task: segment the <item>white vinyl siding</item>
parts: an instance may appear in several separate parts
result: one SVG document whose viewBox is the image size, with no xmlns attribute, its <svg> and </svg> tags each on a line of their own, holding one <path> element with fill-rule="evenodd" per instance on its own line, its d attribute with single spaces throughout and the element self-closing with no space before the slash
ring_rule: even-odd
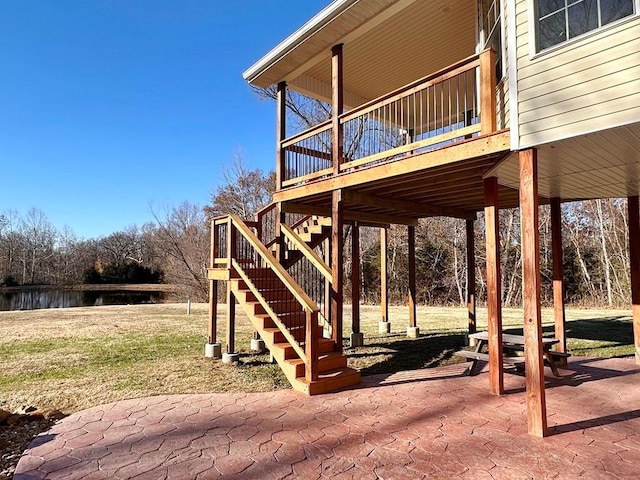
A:
<svg viewBox="0 0 640 480">
<path fill-rule="evenodd" d="M 518 84 L 519 147 L 524 148 L 631 123 L 640 122 L 640 19 L 636 16 L 612 26 L 594 31 L 569 43 L 560 45 L 549 51 L 536 54 L 531 39 L 535 37 L 530 29 L 535 18 L 530 12 L 535 3 L 531 0 L 518 0 L 516 8 Z"/>
</svg>

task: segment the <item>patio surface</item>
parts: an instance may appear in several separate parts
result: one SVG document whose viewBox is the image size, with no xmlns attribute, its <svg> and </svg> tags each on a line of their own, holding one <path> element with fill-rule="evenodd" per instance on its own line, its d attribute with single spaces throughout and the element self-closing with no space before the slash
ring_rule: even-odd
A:
<svg viewBox="0 0 640 480">
<path fill-rule="evenodd" d="M 547 367 L 547 405 L 551 435 L 543 440 L 527 435 L 523 376 L 505 373 L 506 395 L 498 397 L 489 395 L 487 371 L 472 377 L 462 375 L 464 366 L 459 365 L 364 378 L 358 389 L 308 398 L 289 390 L 265 393 L 160 396 L 127 400 L 92 408 L 71 415 L 34 440 L 18 464 L 15 480 L 47 478 L 172 479 L 216 478 L 267 479 L 271 478 L 394 479 L 446 478 L 500 479 L 541 478 L 581 479 L 640 478 L 640 369 L 629 359 L 588 359 L 576 357 L 556 380 Z"/>
</svg>

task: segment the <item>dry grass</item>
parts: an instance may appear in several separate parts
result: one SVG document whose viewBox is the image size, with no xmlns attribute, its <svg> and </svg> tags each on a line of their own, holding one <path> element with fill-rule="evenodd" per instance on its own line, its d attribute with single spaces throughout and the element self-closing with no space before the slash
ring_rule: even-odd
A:
<svg viewBox="0 0 640 480">
<path fill-rule="evenodd" d="M 0 407 L 10 409 L 27 404 L 61 409 L 70 412 L 102 403 L 133 397 L 173 393 L 190 393 L 264 391 L 289 387 L 278 366 L 269 363 L 267 355 L 253 355 L 248 352 L 251 330 L 247 317 L 239 313 L 237 321 L 236 345 L 241 354 L 240 366 L 232 367 L 204 358 L 203 351 L 206 338 L 207 305 L 192 305 L 192 314 L 187 316 L 184 303 L 155 305 L 117 306 L 40 310 L 24 312 L 0 312 Z M 364 375 L 440 365 L 455 362 L 451 354 L 465 344 L 466 309 L 421 307 L 417 311 L 422 336 L 414 341 L 406 337 L 407 308 L 391 306 L 390 314 L 393 330 L 390 335 L 378 335 L 379 307 L 364 306 L 361 310 L 361 323 L 366 345 L 356 350 L 347 349 L 350 365 L 361 368 Z M 619 356 L 633 354 L 633 339 L 630 312 L 614 310 L 567 310 L 569 346 L 573 353 L 595 356 Z M 504 309 L 504 329 L 517 329 L 521 322 L 521 310 Z M 553 332 L 551 310 L 545 310 L 543 319 L 547 333 Z M 486 310 L 479 309 L 479 329 L 486 328 Z M 345 326 L 350 325 L 348 305 L 345 309 Z M 221 320 L 226 311 L 221 307 Z"/>
</svg>

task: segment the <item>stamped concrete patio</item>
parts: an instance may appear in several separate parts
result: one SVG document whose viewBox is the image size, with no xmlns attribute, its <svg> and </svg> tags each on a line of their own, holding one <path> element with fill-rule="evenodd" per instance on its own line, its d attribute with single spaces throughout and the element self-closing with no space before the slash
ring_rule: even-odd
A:
<svg viewBox="0 0 640 480">
<path fill-rule="evenodd" d="M 550 478 L 579 479 L 639 478 L 640 474 L 640 369 L 629 359 L 574 359 L 556 380 L 547 369 L 547 399 L 551 436 L 542 440 L 527 435 L 523 376 L 505 374 L 506 396 L 489 396 L 487 372 L 472 377 L 464 376 L 462 365 L 365 378 L 359 389 L 307 398 L 292 391 L 243 394 L 182 395 L 132 399 L 89 409 L 70 416 L 33 441 L 16 468 L 15 480 L 47 478 L 66 479 L 94 478 L 185 479 L 233 478 L 252 479 L 284 478 L 383 479 L 457 478 L 490 479 Z"/>
</svg>

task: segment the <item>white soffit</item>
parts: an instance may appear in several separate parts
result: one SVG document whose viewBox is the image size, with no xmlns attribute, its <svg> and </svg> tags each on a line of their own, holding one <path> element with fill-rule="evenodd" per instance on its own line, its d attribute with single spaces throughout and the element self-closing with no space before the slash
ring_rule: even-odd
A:
<svg viewBox="0 0 640 480">
<path fill-rule="evenodd" d="M 538 147 L 538 171 L 540 196 L 548 198 L 557 197 L 567 200 L 581 200 L 601 198 L 617 198 L 631 196 L 640 194 L 640 122 L 604 131 L 589 134 L 543 145 Z M 500 185 L 519 188 L 519 168 L 517 154 L 512 154 L 484 176 L 498 176 Z"/>
<path fill-rule="evenodd" d="M 325 50 L 327 45 L 331 46 L 340 42 L 340 39 L 387 7 L 395 3 L 395 0 L 335 0 L 327 6 L 243 73 L 244 79 L 255 86 L 266 87 L 287 78 L 287 74 L 302 64 Z"/>
<path fill-rule="evenodd" d="M 335 2 L 245 72 L 245 78 L 255 85 L 264 87 L 286 80 L 292 88 L 314 97 L 326 100 L 330 97 L 331 74 L 330 47 L 338 43 L 344 43 L 345 102 L 351 107 L 377 97 L 456 62 L 474 53 L 476 44 L 475 32 L 476 12 L 475 2 L 467 0 L 361 0 L 354 2 Z M 336 14 L 338 6 L 342 7 L 341 13 Z"/>
</svg>

